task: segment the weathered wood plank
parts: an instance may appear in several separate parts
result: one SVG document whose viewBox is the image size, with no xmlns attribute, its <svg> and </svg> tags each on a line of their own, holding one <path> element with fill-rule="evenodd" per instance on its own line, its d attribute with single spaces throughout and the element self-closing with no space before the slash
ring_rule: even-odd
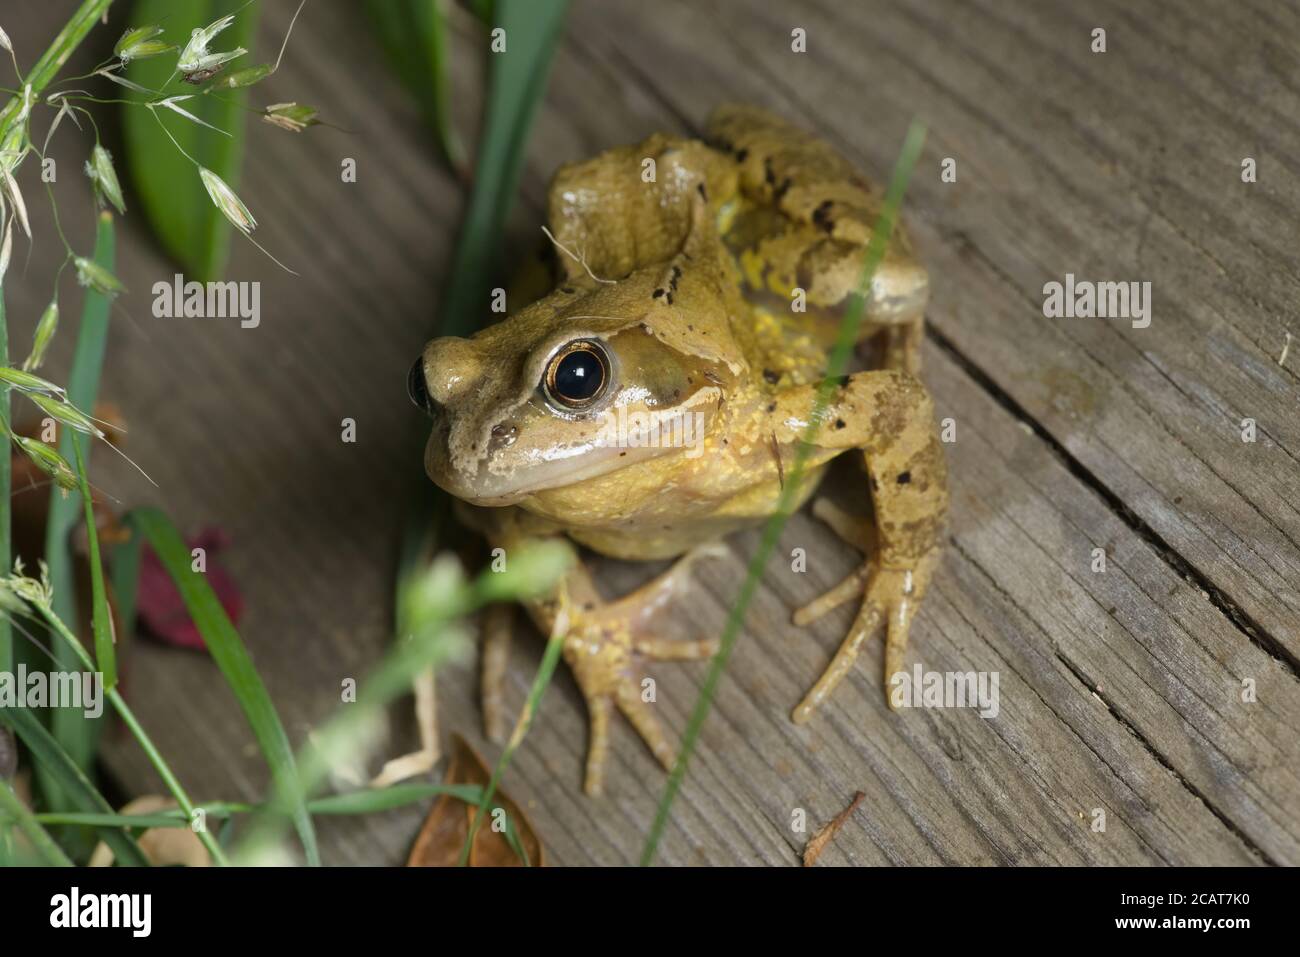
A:
<svg viewBox="0 0 1300 957">
<path fill-rule="evenodd" d="M 1299 642 L 1296 367 L 1274 362 L 1294 313 L 1295 87 L 1283 65 L 1292 12 L 1262 7 L 1255 18 L 1165 6 L 799 4 L 647 5 L 576 2 L 534 138 L 511 236 L 520 248 L 534 243 L 545 184 L 557 164 L 661 130 L 692 131 L 722 99 L 754 100 L 804 120 L 880 179 L 913 112 L 928 118 L 932 137 L 907 208 L 936 288 L 926 372 L 942 414 L 954 415 L 952 544 L 914 634 L 911 658 L 934 670 L 998 670 L 1002 712 L 991 721 L 967 711 L 887 710 L 876 645 L 815 722 L 797 728 L 787 713 L 840 641 L 850 608 L 806 630 L 789 625 L 789 612 L 851 568 L 855 556 L 805 513 L 791 520 L 780 547 L 809 549 L 806 576 L 774 559 L 719 694 L 662 849 L 662 862 L 794 864 L 807 836 L 790 830 L 793 809 L 806 809 L 810 834 L 862 789 L 868 798 L 824 854 L 824 863 L 1240 863 L 1300 861 L 1300 694 L 1294 668 Z M 130 289 L 113 328 L 104 388 L 132 423 L 131 452 L 161 483 L 158 493 L 102 457 L 96 479 L 126 502 L 158 501 L 184 526 L 218 523 L 235 538 L 226 561 L 242 584 L 248 608 L 242 629 L 296 742 L 337 707 L 340 679 L 362 675 L 386 648 L 393 559 L 406 469 L 404 371 L 432 325 L 433 297 L 448 258 L 463 193 L 435 164 L 420 118 L 389 75 L 356 5 L 313 5 L 266 97 L 314 102 L 347 131 L 300 137 L 257 126 L 242 192 L 263 223 L 262 241 L 304 275 L 288 278 L 247 247 L 237 247 L 232 277 L 263 280 L 264 326 L 252 332 L 152 319 L 145 290 L 172 271 L 133 216 L 123 224 L 122 273 Z M 529 810 L 555 863 L 634 863 L 665 777 L 625 724 L 616 728 L 606 799 L 580 796 L 586 718 L 571 678 L 560 674 L 504 784 Z M 203 796 L 255 798 L 267 783 L 250 736 L 209 661 L 139 643 L 128 653 L 128 694 L 190 788 Z M 1153 281 L 1156 313 L 1150 329 L 1042 318 L 1041 283 L 1064 274 Z M 422 809 L 322 825 L 328 862 L 400 862 Z M 731 541 L 731 557 L 700 567 L 697 591 L 670 619 L 681 635 L 718 632 L 757 539 L 752 533 Z M 440 676 L 440 719 L 483 749 L 472 665 Z M 680 734 L 705 669 L 694 664 L 657 666 L 660 715 Z M 53 253 L 38 243 L 27 277 L 8 290 L 19 342 L 48 297 Z M 130 739 L 112 736 L 107 765 L 131 794 L 159 788 Z M 456 45 L 458 97 L 468 118 L 481 92 L 472 31 Z M 510 670 L 509 703 L 520 706 L 541 644 L 520 638 Z M 83 183 L 59 184 L 69 235 L 90 235 Z M 34 49 L 59 14 L 53 9 L 7 27 L 21 50 Z M 603 562 L 601 584 L 618 594 L 649 569 Z M 400 711 L 378 758 L 412 746 L 410 717 Z M 1086 47 L 1092 18 L 1108 28 L 1111 52 L 1095 58 Z M 275 47 L 290 11 L 267 11 L 260 42 Z M 1257 417 L 1262 441 L 1240 444 L 1235 419 Z M 1238 163 L 1260 153 L 1261 183 L 1243 186 Z M 958 158 L 958 184 L 939 183 L 937 159 Z M 809 54 L 789 53 L 790 27 L 809 29 Z M 358 158 L 359 183 L 339 183 L 340 157 Z M 359 444 L 338 442 L 341 417 L 358 419 Z M 58 341 L 51 371 L 66 369 L 71 336 Z M 1106 548 L 1108 572 L 1090 572 L 1091 548 Z M 79 151 L 61 145 L 61 168 L 78 169 Z M 1245 677 L 1256 679 L 1258 704 L 1239 699 Z M 1106 832 L 1090 831 L 1094 807 L 1107 811 Z"/>
</svg>

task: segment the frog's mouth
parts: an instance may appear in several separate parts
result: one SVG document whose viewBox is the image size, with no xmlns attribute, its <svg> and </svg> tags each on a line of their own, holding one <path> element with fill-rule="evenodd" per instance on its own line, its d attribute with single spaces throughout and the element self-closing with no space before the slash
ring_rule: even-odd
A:
<svg viewBox="0 0 1300 957">
<path fill-rule="evenodd" d="M 552 413 L 531 401 L 489 428 L 481 452 L 468 462 L 455 463 L 447 447 L 448 426 L 438 423 L 426 448 L 425 465 L 430 478 L 444 490 L 469 503 L 484 506 L 514 505 L 533 494 L 577 485 L 655 458 L 673 454 L 692 461 L 704 453 L 706 437 L 722 391 L 711 385 L 669 410 L 658 410 L 639 404 L 611 404 L 596 415 L 547 426 Z"/>
</svg>

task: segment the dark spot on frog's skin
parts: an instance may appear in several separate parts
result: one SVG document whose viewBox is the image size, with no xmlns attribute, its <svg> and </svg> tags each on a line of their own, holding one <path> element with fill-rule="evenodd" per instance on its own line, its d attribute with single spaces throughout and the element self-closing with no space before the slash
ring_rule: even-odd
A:
<svg viewBox="0 0 1300 957">
<path fill-rule="evenodd" d="M 663 288 L 656 288 L 652 294 L 652 298 L 660 298 L 664 295 L 665 291 Z"/>
<path fill-rule="evenodd" d="M 688 331 L 694 331 L 694 327 L 692 324 L 688 324 Z"/>
<path fill-rule="evenodd" d="M 666 303 L 671 306 L 673 303 L 673 296 L 672 292 L 669 292 L 666 297 Z"/>
<path fill-rule="evenodd" d="M 779 380 L 780 377 L 778 373 L 768 369 L 764 369 L 762 372 L 763 379 L 770 384 L 776 384 Z"/>
<path fill-rule="evenodd" d="M 672 268 L 672 274 L 670 280 L 670 288 L 672 291 L 676 291 L 678 282 L 682 274 L 681 268 L 675 265 Z"/>
<path fill-rule="evenodd" d="M 590 602 L 585 602 L 582 608 L 586 611 L 592 611 L 595 607 L 594 603 Z"/>
<path fill-rule="evenodd" d="M 766 183 L 770 186 L 775 186 L 776 180 L 771 158 L 769 157 L 764 159 L 764 178 Z"/>
<path fill-rule="evenodd" d="M 565 294 L 571 295 L 575 293 L 575 289 L 572 287 L 566 286 L 561 288 L 561 292 Z"/>
<path fill-rule="evenodd" d="M 620 457 L 624 457 L 628 454 L 627 453 L 626 451 L 622 451 L 621 453 L 620 451 Z"/>
<path fill-rule="evenodd" d="M 1174 504 L 1176 505 L 1181 504 L 1182 498 L 1181 496 L 1176 496 L 1173 500 Z"/>
<path fill-rule="evenodd" d="M 836 430 L 840 430 L 846 427 L 846 422 L 842 419 L 837 419 L 834 426 Z"/>
<path fill-rule="evenodd" d="M 781 200 L 792 184 L 792 180 L 790 177 L 786 177 L 773 191 L 774 198 L 779 201 Z"/>
<path fill-rule="evenodd" d="M 707 191 L 705 187 L 704 183 L 700 183 L 697 187 L 698 192 L 702 199 L 706 202 L 708 201 Z"/>
<path fill-rule="evenodd" d="M 679 399 L 681 394 L 680 389 L 673 389 L 673 399 L 675 400 Z"/>
<path fill-rule="evenodd" d="M 767 412 L 772 413 L 776 411 L 777 406 L 777 402 L 771 402 L 767 407 Z"/>
<path fill-rule="evenodd" d="M 832 204 L 832 200 L 825 200 L 815 209 L 812 215 L 812 219 L 813 223 L 827 233 L 833 232 L 834 224 L 830 216 Z"/>
<path fill-rule="evenodd" d="M 738 162 L 743 164 L 748 159 L 748 149 L 743 148 L 735 152 L 735 157 Z"/>
<path fill-rule="evenodd" d="M 904 485 L 910 483 L 911 479 L 910 471 L 905 471 L 900 473 L 896 480 L 898 485 Z"/>
</svg>

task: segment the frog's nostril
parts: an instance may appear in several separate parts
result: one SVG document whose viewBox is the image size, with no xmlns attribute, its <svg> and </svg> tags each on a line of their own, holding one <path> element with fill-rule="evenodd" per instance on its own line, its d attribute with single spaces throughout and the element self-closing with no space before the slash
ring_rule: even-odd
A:
<svg viewBox="0 0 1300 957">
<path fill-rule="evenodd" d="M 424 371 L 423 356 L 415 361 L 408 374 L 408 394 L 413 404 L 427 414 L 432 414 L 433 406 L 428 391 Z"/>
</svg>

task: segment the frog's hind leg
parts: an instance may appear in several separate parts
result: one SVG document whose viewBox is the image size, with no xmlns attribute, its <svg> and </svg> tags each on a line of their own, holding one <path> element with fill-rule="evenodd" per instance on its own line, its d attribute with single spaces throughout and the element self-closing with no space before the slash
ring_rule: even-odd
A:
<svg viewBox="0 0 1300 957">
<path fill-rule="evenodd" d="M 934 425 L 932 403 L 918 379 L 904 372 L 891 370 L 859 373 L 848 378 L 831 402 L 816 444 L 824 449 L 860 449 L 866 464 L 875 514 L 873 523 L 826 504 L 815 506 L 817 513 L 831 528 L 866 552 L 865 560 L 840 583 L 794 614 L 795 624 L 807 624 L 855 596 L 862 601 L 857 616 L 828 667 L 793 712 L 795 722 L 806 722 L 850 670 L 866 640 L 883 628 L 885 635 L 885 681 L 901 669 L 913 618 L 926 591 L 937 560 L 948 498 L 944 457 Z M 783 417 L 812 405 L 814 386 L 787 391 L 780 400 Z M 796 434 L 777 436 L 783 441 L 794 441 Z"/>
</svg>

